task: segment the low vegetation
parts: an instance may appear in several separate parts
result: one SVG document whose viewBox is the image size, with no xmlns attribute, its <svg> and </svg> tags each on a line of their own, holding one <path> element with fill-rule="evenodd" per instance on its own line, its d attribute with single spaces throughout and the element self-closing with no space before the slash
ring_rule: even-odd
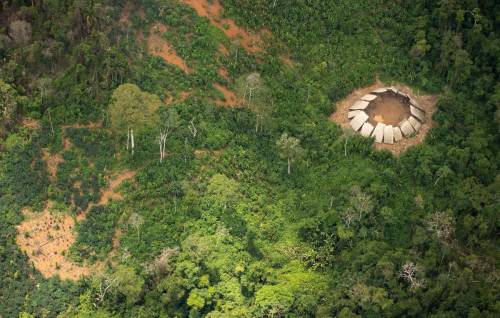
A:
<svg viewBox="0 0 500 318">
<path fill-rule="evenodd" d="M 498 278 L 499 112 L 500 107 L 498 5 L 495 1 L 384 1 L 380 0 L 294 1 L 186 1 L 155 0 L 125 1 L 98 0 L 94 1 L 4 1 L 0 11 L 0 287 L 0 317 L 499 317 Z M 353 134 L 328 118 L 351 92 L 378 81 L 403 84 L 420 94 L 437 96 L 434 125 L 421 140 L 397 154 L 374 148 L 372 139 Z M 39 235 L 44 241 L 35 246 L 40 253 L 57 242 L 60 231 L 73 238 L 50 272 L 43 271 L 23 243 Z M 61 275 L 68 264 L 87 269 L 75 275 Z M 47 216 L 47 223 L 37 235 L 29 225 Z"/>
</svg>

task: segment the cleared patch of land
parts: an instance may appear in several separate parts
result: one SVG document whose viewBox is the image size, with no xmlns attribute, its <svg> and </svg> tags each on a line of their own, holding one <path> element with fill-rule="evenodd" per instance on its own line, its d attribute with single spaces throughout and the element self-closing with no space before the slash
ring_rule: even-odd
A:
<svg viewBox="0 0 500 318">
<path fill-rule="evenodd" d="M 365 112 L 370 116 L 369 123 L 376 125 L 379 121 L 388 125 L 398 126 L 400 122 L 406 119 L 411 115 L 410 112 L 409 104 L 405 102 L 402 96 L 390 93 L 384 93 L 370 103 L 370 105 Z"/>
<path fill-rule="evenodd" d="M 219 99 L 215 101 L 216 105 L 220 106 L 231 107 L 236 107 L 240 106 L 244 104 L 244 101 L 239 97 L 232 91 L 218 83 L 214 83 L 213 85 L 215 89 L 216 89 L 223 94 L 224 98 L 223 101 Z"/>
<path fill-rule="evenodd" d="M 260 34 L 253 34 L 238 26 L 233 20 L 226 18 L 222 18 L 223 7 L 219 0 L 208 1 L 206 0 L 181 0 L 185 3 L 193 8 L 199 16 L 207 17 L 212 24 L 219 29 L 229 38 L 234 40 L 238 40 L 240 45 L 249 53 L 254 53 L 262 51 L 262 43 L 261 34 L 268 34 L 268 31 L 261 31 Z"/>
<path fill-rule="evenodd" d="M 173 47 L 164 39 L 163 40 L 162 34 L 167 31 L 167 27 L 161 23 L 157 23 L 151 27 L 147 40 L 147 44 L 148 52 L 152 55 L 161 57 L 164 61 L 170 64 L 174 65 L 178 67 L 188 74 L 193 71 L 177 53 Z"/>
<path fill-rule="evenodd" d="M 64 213 L 56 211 L 52 208 L 53 204 L 50 200 L 43 211 L 38 213 L 31 212 L 27 210 L 23 211 L 25 219 L 17 228 L 17 232 L 16 241 L 21 250 L 27 254 L 36 269 L 40 271 L 45 278 L 49 278 L 57 275 L 62 279 L 67 279 L 76 280 L 91 273 L 96 271 L 100 265 L 99 263 L 90 266 L 76 263 L 66 257 L 67 252 L 74 242 L 76 238 L 76 234 L 73 229 L 76 223 L 85 219 L 87 213 L 94 204 L 89 204 L 88 208 L 76 218 Z M 122 195 L 115 191 L 124 181 L 135 177 L 135 171 L 124 171 L 110 178 L 107 189 L 101 189 L 101 197 L 97 205 L 106 205 L 111 199 L 118 200 L 122 199 Z"/>
<path fill-rule="evenodd" d="M 345 98 L 337 102 L 335 106 L 335 112 L 330 115 L 329 119 L 337 123 L 342 127 L 346 129 L 351 129 L 350 122 L 347 116 L 350 107 L 363 96 L 371 92 L 376 89 L 391 86 L 395 87 L 402 92 L 408 95 L 416 101 L 426 112 L 426 119 L 419 131 L 415 136 L 409 138 L 405 138 L 397 143 L 391 144 L 375 143 L 375 149 L 386 149 L 397 155 L 403 152 L 409 147 L 422 143 L 428 132 L 435 124 L 432 120 L 432 116 L 436 108 L 437 96 L 429 95 L 420 95 L 407 86 L 398 83 L 388 84 L 378 80 L 371 85 L 355 90 Z M 392 117 L 399 117 L 398 113 L 394 115 L 389 115 L 387 110 L 381 113 L 381 116 Z"/>
</svg>

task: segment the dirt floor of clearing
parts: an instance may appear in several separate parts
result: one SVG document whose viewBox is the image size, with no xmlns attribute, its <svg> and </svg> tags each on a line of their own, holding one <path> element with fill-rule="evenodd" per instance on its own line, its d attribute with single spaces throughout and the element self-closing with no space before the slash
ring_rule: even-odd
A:
<svg viewBox="0 0 500 318">
<path fill-rule="evenodd" d="M 42 213 L 35 213 L 25 210 L 23 212 L 25 219 L 17 228 L 17 233 L 16 241 L 21 250 L 27 254 L 36 269 L 40 271 L 43 276 L 47 278 L 57 275 L 62 279 L 66 279 L 77 280 L 82 277 L 97 271 L 101 264 L 98 263 L 91 266 L 77 264 L 66 257 L 67 252 L 74 242 L 76 238 L 76 234 L 73 230 L 76 222 L 84 219 L 88 211 L 93 205 L 92 203 L 85 212 L 79 215 L 76 219 L 69 215 L 52 211 L 52 204 L 50 200 Z M 117 200 L 122 199 L 122 195 L 115 191 L 120 186 L 123 181 L 133 178 L 135 175 L 135 171 L 124 171 L 110 180 L 107 188 L 101 191 L 101 198 L 97 205 L 104 205 L 108 203 L 110 199 Z M 113 249 L 116 243 L 117 242 L 113 242 Z"/>
<path fill-rule="evenodd" d="M 91 273 L 92 268 L 88 266 L 84 266 L 77 264 L 66 258 L 65 255 L 75 240 L 75 235 L 72 230 L 75 224 L 75 219 L 68 215 L 57 212 L 51 210 L 52 205 L 50 201 L 42 213 L 35 213 L 27 211 L 23 211 L 26 219 L 17 227 L 18 233 L 16 241 L 21 250 L 26 252 L 36 269 L 46 278 L 52 277 L 58 274 L 61 279 L 69 279 L 76 280 Z"/>
<path fill-rule="evenodd" d="M 384 83 L 378 80 L 373 84 L 366 87 L 360 88 L 354 91 L 344 99 L 336 103 L 336 110 L 330 117 L 331 120 L 337 123 L 342 127 L 347 129 L 351 129 L 350 122 L 347 116 L 349 111 L 349 107 L 363 96 L 378 88 L 393 86 L 395 87 L 412 98 L 425 110 L 427 119 L 416 135 L 410 138 L 406 138 L 392 145 L 388 144 L 375 143 L 375 149 L 386 149 L 397 155 L 403 152 L 409 147 L 422 143 L 430 128 L 432 128 L 435 124 L 432 120 L 432 116 L 436 108 L 437 96 L 429 95 L 421 95 L 417 92 L 416 94 L 410 87 L 397 83 Z"/>
<path fill-rule="evenodd" d="M 388 93 L 381 94 L 378 98 L 371 102 L 370 106 L 366 112 L 370 116 L 369 121 L 371 124 L 375 125 L 380 122 L 390 125 L 397 126 L 402 121 L 407 118 L 411 115 L 408 101 L 404 101 L 404 97 L 395 94 L 391 92 L 386 92 Z"/>
<path fill-rule="evenodd" d="M 229 107 L 238 107 L 244 105 L 245 101 L 240 98 L 232 91 L 218 83 L 214 83 L 213 86 L 216 89 L 224 95 L 224 99 L 222 100 L 219 99 L 215 100 L 216 105 L 220 106 Z"/>
<path fill-rule="evenodd" d="M 157 23 L 151 27 L 147 40 L 147 44 L 148 52 L 152 55 L 161 57 L 166 62 L 170 64 L 174 65 L 178 67 L 188 74 L 193 71 L 185 62 L 176 52 L 168 42 L 163 39 L 162 34 L 168 30 L 166 26 L 160 23 Z"/>
<path fill-rule="evenodd" d="M 261 35 L 255 34 L 251 34 L 244 29 L 236 25 L 236 24 L 233 20 L 226 18 L 221 18 L 223 9 L 223 7 L 219 0 L 207 1 L 209 0 L 183 0 L 181 1 L 193 8 L 199 16 L 207 17 L 212 24 L 219 29 L 229 38 L 238 40 L 243 48 L 250 53 L 254 53 L 262 51 L 262 44 Z M 261 31 L 260 34 L 269 34 L 269 31 Z"/>
</svg>

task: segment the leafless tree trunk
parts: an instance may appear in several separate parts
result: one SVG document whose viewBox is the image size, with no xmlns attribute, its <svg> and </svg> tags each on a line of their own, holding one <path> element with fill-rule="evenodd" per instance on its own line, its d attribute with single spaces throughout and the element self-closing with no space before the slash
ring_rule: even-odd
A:
<svg viewBox="0 0 500 318">
<path fill-rule="evenodd" d="M 99 290 L 97 293 L 96 300 L 101 303 L 104 301 L 105 297 L 108 292 L 115 284 L 116 278 L 111 279 L 107 277 L 100 281 L 99 286 Z M 97 306 L 94 302 L 94 306 L 97 307 Z"/>
<path fill-rule="evenodd" d="M 195 136 L 196 138 L 197 133 L 197 129 L 194 124 L 194 119 L 191 119 L 189 126 L 188 126 L 190 131 L 194 138 Z"/>
<path fill-rule="evenodd" d="M 134 150 L 135 146 L 134 139 L 134 133 L 132 128 L 131 131 L 131 145 L 132 157 L 134 154 Z"/>
<path fill-rule="evenodd" d="M 406 262 L 402 267 L 400 275 L 410 286 L 410 290 L 415 290 L 423 286 L 423 282 L 417 279 L 416 275 L 419 269 L 418 268 L 413 262 Z"/>
<path fill-rule="evenodd" d="M 126 148 L 128 153 L 129 148 L 130 138 L 130 128 L 128 128 L 127 135 L 127 143 Z"/>
<path fill-rule="evenodd" d="M 160 148 L 160 162 L 162 162 L 163 158 L 164 158 L 166 153 L 165 150 L 166 144 L 166 140 L 168 135 L 165 131 L 161 131 L 159 137 L 158 136 L 158 141 Z"/>
<path fill-rule="evenodd" d="M 54 131 L 53 125 L 51 117 L 50 109 L 49 107 L 47 111 L 48 111 L 50 126 L 51 124 L 51 130 L 53 136 L 55 134 Z"/>
</svg>

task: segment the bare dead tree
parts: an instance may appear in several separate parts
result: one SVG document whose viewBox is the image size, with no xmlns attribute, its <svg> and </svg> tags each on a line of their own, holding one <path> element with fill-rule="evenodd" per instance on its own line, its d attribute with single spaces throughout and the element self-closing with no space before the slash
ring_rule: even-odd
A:
<svg viewBox="0 0 500 318">
<path fill-rule="evenodd" d="M 99 279 L 99 284 L 98 289 L 96 293 L 96 301 L 100 303 L 103 303 L 107 294 L 111 289 L 111 288 L 116 286 L 116 278 L 107 276 Z M 96 303 L 94 303 L 94 307 L 98 307 Z"/>
<path fill-rule="evenodd" d="M 346 227 L 347 228 L 349 228 L 351 224 L 355 221 L 355 212 L 353 208 L 348 208 L 342 212 L 341 218 L 343 223 Z"/>
<path fill-rule="evenodd" d="M 401 269 L 400 276 L 403 280 L 409 284 L 411 290 L 415 291 L 416 290 L 422 287 L 423 287 L 423 281 L 419 280 L 416 276 L 419 271 L 419 267 L 412 262 L 408 262 L 403 265 Z"/>
<path fill-rule="evenodd" d="M 371 198 L 368 194 L 364 193 L 359 186 L 354 186 L 351 190 L 352 195 L 350 201 L 352 207 L 358 214 L 358 221 L 361 221 L 363 215 L 371 213 L 373 210 L 373 204 Z"/>
<path fill-rule="evenodd" d="M 193 137 L 197 137 L 196 136 L 198 132 L 197 129 L 194 124 L 194 118 L 192 119 L 191 120 L 188 126 L 188 127 L 190 131 L 193 136 Z"/>
<path fill-rule="evenodd" d="M 160 161 L 161 163 L 166 154 L 165 150 L 165 146 L 166 140 L 168 135 L 165 130 L 161 130 L 158 138 L 157 141 L 159 143 L 160 151 Z"/>
<path fill-rule="evenodd" d="M 448 242 L 451 238 L 455 230 L 455 223 L 453 217 L 448 214 L 444 212 L 436 212 L 429 216 L 426 222 L 427 224 L 427 229 L 437 237 L 437 239 L 443 242 Z"/>
<path fill-rule="evenodd" d="M 134 149 L 135 147 L 134 138 L 134 133 L 132 128 L 131 131 L 131 152 L 133 157 L 134 153 Z"/>
<path fill-rule="evenodd" d="M 167 247 L 162 250 L 162 251 L 151 263 L 146 266 L 147 271 L 152 274 L 158 278 L 164 277 L 166 275 L 171 271 L 171 263 L 174 257 L 178 254 L 179 250 L 177 247 L 173 248 Z"/>
</svg>

